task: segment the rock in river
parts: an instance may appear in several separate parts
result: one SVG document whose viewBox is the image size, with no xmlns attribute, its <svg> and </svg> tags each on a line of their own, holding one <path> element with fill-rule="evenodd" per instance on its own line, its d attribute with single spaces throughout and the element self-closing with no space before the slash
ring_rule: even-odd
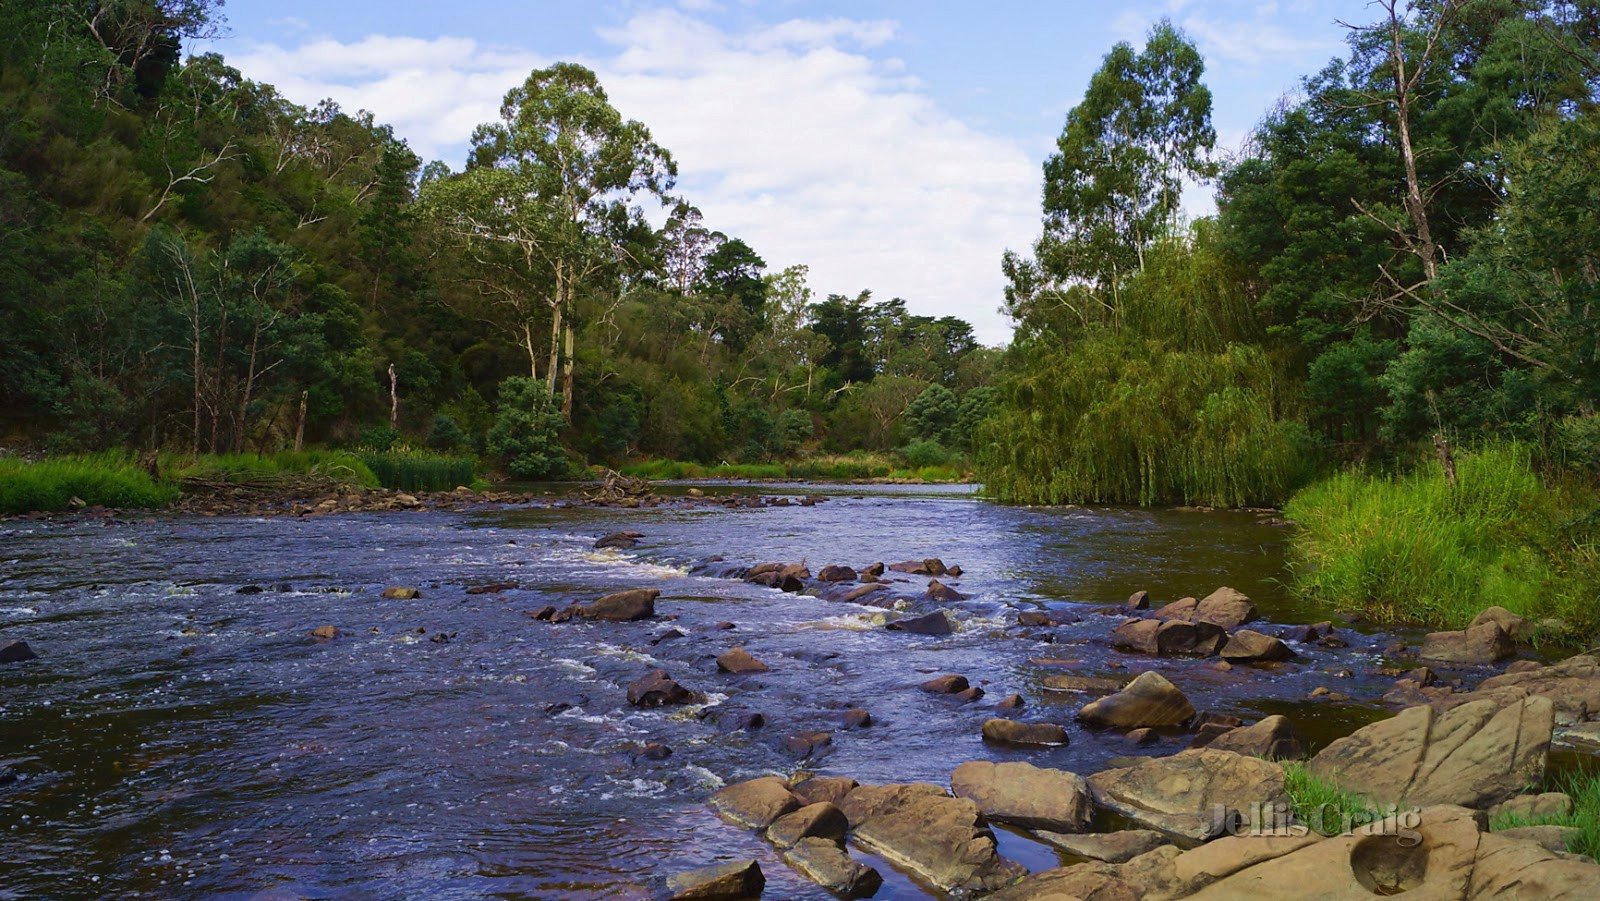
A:
<svg viewBox="0 0 1600 901">
<path fill-rule="evenodd" d="M 858 783 L 850 777 L 819 775 L 804 779 L 792 787 L 792 794 L 803 804 L 809 805 L 826 801 L 836 805 L 847 795 L 857 787 Z"/>
<path fill-rule="evenodd" d="M 855 581 L 858 577 L 856 571 L 851 567 L 844 565 L 828 565 L 819 570 L 816 577 L 818 581 L 829 583 L 834 582 Z"/>
<path fill-rule="evenodd" d="M 1253 620 L 1257 617 L 1257 610 L 1249 598 L 1237 590 L 1227 587 L 1221 587 L 1203 599 L 1185 598 L 1167 605 L 1154 612 L 1155 617 L 1165 620 L 1180 620 L 1192 622 L 1208 622 L 1230 630 Z"/>
<path fill-rule="evenodd" d="M 30 648 L 26 641 L 17 640 L 0 642 L 0 663 L 12 663 L 23 662 L 36 659 L 38 655 Z"/>
<path fill-rule="evenodd" d="M 1092 813 L 1092 806 L 1086 782 L 1077 774 L 1063 770 L 1037 767 L 1025 762 L 996 762 L 974 759 L 960 765 L 951 774 L 952 791 L 958 797 L 971 799 L 989 819 L 1031 829 L 1043 829 L 1064 833 L 1081 832 L 1088 828 Z"/>
<path fill-rule="evenodd" d="M 1195 710 L 1185 695 L 1172 683 L 1160 674 L 1150 671 L 1140 675 L 1120 691 L 1090 703 L 1081 709 L 1077 715 L 1080 720 L 1093 724 L 1127 729 L 1145 726 L 1181 725 L 1195 715 Z"/>
<path fill-rule="evenodd" d="M 647 674 L 629 685 L 626 695 L 631 705 L 643 707 L 658 707 L 673 704 L 683 704 L 695 702 L 700 698 L 697 694 L 683 687 L 669 676 L 665 670 L 658 669 Z"/>
<path fill-rule="evenodd" d="M 1132 619 L 1120 624 L 1113 632 L 1113 646 L 1119 649 L 1156 656 L 1208 656 L 1217 653 L 1227 639 L 1227 633 L 1219 626 L 1206 622 L 1191 622 L 1184 620 Z"/>
<path fill-rule="evenodd" d="M 940 602 L 953 602 L 963 600 L 967 597 L 955 589 L 940 582 L 936 579 L 931 579 L 926 594 L 929 599 Z"/>
<path fill-rule="evenodd" d="M 1121 863 L 1159 847 L 1170 844 L 1168 837 L 1157 831 L 1144 829 L 1129 829 L 1106 833 L 1068 834 L 1036 829 L 1036 836 L 1056 847 L 1082 858 L 1113 863 Z"/>
<path fill-rule="evenodd" d="M 952 630 L 948 619 L 942 611 L 936 611 L 920 616 L 907 618 L 891 622 L 886 625 L 886 630 L 926 635 L 946 635 L 951 634 Z"/>
<path fill-rule="evenodd" d="M 1365 727 L 1326 746 L 1308 764 L 1312 774 L 1381 803 L 1449 804 L 1483 808 L 1506 799 L 1542 781 L 1553 732 L 1553 708 L 1548 698 L 1531 697 L 1505 705 L 1486 699 L 1471 702 L 1441 713 L 1428 706 L 1410 707 L 1393 717 Z"/>
<path fill-rule="evenodd" d="M 802 839 L 782 853 L 784 861 L 803 875 L 844 898 L 868 898 L 874 896 L 882 884 L 882 877 L 875 869 L 850 858 L 842 844 L 823 838 L 808 837 Z"/>
<path fill-rule="evenodd" d="M 659 589 L 633 589 L 609 594 L 575 610 L 579 617 L 600 621 L 619 622 L 649 619 L 655 616 L 654 603 L 661 593 Z"/>
<path fill-rule="evenodd" d="M 992 891 L 1015 881 L 1027 873 L 1024 867 L 998 856 L 995 839 L 977 805 L 972 800 L 949 797 L 939 786 L 923 783 L 857 787 L 839 804 L 852 824 L 856 841 L 894 863 L 910 870 L 947 892 L 974 893 Z"/>
<path fill-rule="evenodd" d="M 991 718 L 983 723 L 981 730 L 983 738 L 988 741 L 1005 744 L 1044 746 L 1058 746 L 1067 745 L 1069 738 L 1064 727 L 1050 723 L 1028 723 L 1002 718 Z"/>
<path fill-rule="evenodd" d="M 849 825 L 842 811 L 832 803 L 824 801 L 808 805 L 778 818 L 767 828 L 766 838 L 780 848 L 791 847 L 804 838 L 822 838 L 843 845 Z"/>
<path fill-rule="evenodd" d="M 1225 751 L 1204 748 L 1187 750 L 1171 757 L 1152 759 L 1131 766 L 1096 773 L 1087 778 L 1096 804 L 1144 826 L 1184 840 L 1202 841 L 1214 836 L 1225 823 L 1218 811 L 1237 811 L 1246 816 L 1260 805 L 1286 802 L 1284 769 L 1278 764 Z"/>
<path fill-rule="evenodd" d="M 630 549 L 636 546 L 639 539 L 643 537 L 643 533 L 632 531 L 623 531 L 609 534 L 596 541 L 593 547 L 597 549 L 613 548 L 620 549 Z"/>
<path fill-rule="evenodd" d="M 407 600 L 418 599 L 422 597 L 421 593 L 416 587 L 402 586 L 387 587 L 383 592 L 381 596 L 387 599 L 392 599 Z"/>
<path fill-rule="evenodd" d="M 1420 656 L 1425 659 L 1449 663 L 1476 665 L 1492 664 L 1515 654 L 1515 640 L 1496 623 L 1487 621 L 1462 631 L 1449 631 L 1429 633 L 1424 638 Z"/>
<path fill-rule="evenodd" d="M 1252 725 L 1234 728 L 1221 734 L 1203 746 L 1217 750 L 1224 750 L 1270 760 L 1298 760 L 1305 756 L 1304 745 L 1287 718 L 1281 715 L 1271 715 Z"/>
<path fill-rule="evenodd" d="M 768 668 L 764 663 L 751 655 L 741 647 L 736 647 L 717 657 L 717 665 L 719 670 L 733 674 L 749 674 L 767 672 Z"/>
<path fill-rule="evenodd" d="M 779 818 L 800 808 L 800 804 L 790 791 L 784 779 L 777 776 L 768 776 L 730 785 L 716 792 L 710 799 L 710 806 L 724 819 L 734 824 L 753 829 L 765 829 Z"/>
<path fill-rule="evenodd" d="M 671 901 L 741 901 L 759 896 L 765 885 L 765 878 L 756 860 L 744 860 L 711 866 L 673 875 L 667 880 Z"/>
<path fill-rule="evenodd" d="M 935 694 L 956 694 L 968 689 L 969 683 L 965 676 L 958 674 L 945 674 L 926 681 L 920 684 L 919 688 L 924 691 Z"/>
<path fill-rule="evenodd" d="M 1295 653 L 1280 639 L 1247 629 L 1241 629 L 1232 634 L 1222 648 L 1220 654 L 1225 660 L 1235 663 L 1285 661 L 1296 657 Z"/>
</svg>

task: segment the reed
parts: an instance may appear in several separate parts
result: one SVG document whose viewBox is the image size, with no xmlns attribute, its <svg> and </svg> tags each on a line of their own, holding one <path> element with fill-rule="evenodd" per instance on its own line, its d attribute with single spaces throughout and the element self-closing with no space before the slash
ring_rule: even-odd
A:
<svg viewBox="0 0 1600 901">
<path fill-rule="evenodd" d="M 444 455 L 414 450 L 383 451 L 362 451 L 359 458 L 373 474 L 382 487 L 410 491 L 446 491 L 459 486 L 472 486 L 476 476 L 476 463 L 469 457 Z"/>
</svg>

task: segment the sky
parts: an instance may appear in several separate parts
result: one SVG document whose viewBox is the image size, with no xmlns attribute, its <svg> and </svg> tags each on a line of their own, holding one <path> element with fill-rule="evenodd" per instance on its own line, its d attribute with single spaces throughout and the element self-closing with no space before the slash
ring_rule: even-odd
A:
<svg viewBox="0 0 1600 901">
<path fill-rule="evenodd" d="M 1129 2 L 896 0 L 595 0 L 589 1 L 229 0 L 226 35 L 191 51 L 216 50 L 244 74 L 305 105 L 330 97 L 349 111 L 370 110 L 424 157 L 462 168 L 471 130 L 496 116 L 502 95 L 535 68 L 570 60 L 591 67 L 623 115 L 642 121 L 679 164 L 678 193 L 702 210 L 707 226 L 747 241 L 774 270 L 805 263 L 817 297 L 871 290 L 876 298 L 903 297 L 913 313 L 965 317 L 987 345 L 1006 342 L 1011 328 L 1001 311 L 1003 250 L 1026 251 L 1039 233 L 1042 163 L 1104 54 L 1119 40 L 1141 44 L 1152 23 L 1166 16 L 1193 37 L 1206 59 L 1219 150 L 1235 148 L 1276 101 L 1342 49 L 1345 31 L 1336 20 L 1363 22 L 1374 17 L 1365 0 L 1133 0 Z M 1184 197 L 1190 216 L 1212 212 L 1209 188 L 1195 185 Z"/>
</svg>

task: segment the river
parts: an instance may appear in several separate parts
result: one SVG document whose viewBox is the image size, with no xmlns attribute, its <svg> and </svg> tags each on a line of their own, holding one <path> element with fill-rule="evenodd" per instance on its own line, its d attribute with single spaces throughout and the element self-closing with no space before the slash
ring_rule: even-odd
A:
<svg viewBox="0 0 1600 901">
<path fill-rule="evenodd" d="M 759 838 L 716 820 L 704 803 L 724 783 L 799 768 L 875 781 L 939 781 L 968 758 L 1019 759 L 1089 774 L 1123 753 L 1173 753 L 1188 737 L 1169 735 L 1151 750 L 1071 723 L 1084 697 L 1040 688 L 1049 673 L 1120 674 L 1151 667 L 1167 674 L 1203 709 L 1246 717 L 1289 711 L 1315 746 L 1383 714 L 1374 702 L 1389 682 L 1371 673 L 1389 636 L 1341 630 L 1349 649 L 1303 648 L 1301 660 L 1272 670 L 1217 671 L 1208 660 L 1134 658 L 1109 648 L 1116 617 L 1095 612 L 1143 588 L 1161 602 L 1230 585 L 1250 595 L 1273 623 L 1310 623 L 1327 614 L 1293 603 L 1282 589 L 1284 530 L 1251 513 L 1107 508 L 1012 509 L 976 499 L 970 487 L 765 486 L 767 493 L 826 493 L 816 507 L 607 509 L 539 506 L 465 514 L 416 512 L 268 519 L 161 515 L 135 523 L 0 521 L 0 639 L 26 638 L 41 659 L 0 668 L 0 756 L 23 778 L 0 788 L 0 897 L 649 898 L 660 876 L 735 856 L 761 859 L 771 899 L 831 898 L 787 868 Z M 956 634 L 937 638 L 882 630 L 883 610 L 791 594 L 690 570 L 713 554 L 742 565 L 772 560 L 854 564 L 935 556 L 963 568 Z M 543 624 L 525 612 L 633 587 L 661 588 L 657 611 L 674 622 Z M 977 727 L 1010 692 L 1027 698 L 1026 715 L 1069 725 L 1069 746 L 1033 751 L 986 746 Z M 706 705 L 645 710 L 628 706 L 624 686 L 658 665 L 707 697 Z M 970 705 L 915 689 L 937 673 L 962 673 L 989 693 Z M 1059 862 L 1050 848 L 998 826 L 1002 853 L 1038 871 Z M 765 675 L 720 675 L 713 658 L 737 643 L 770 666 Z M 834 733 L 826 752 L 802 762 L 782 746 L 785 735 L 810 728 Z M 887 879 L 877 898 L 927 897 L 930 891 L 859 850 Z M 1051 629 L 1019 629 L 1016 612 L 1043 607 L 1076 614 L 1080 621 Z M 646 536 L 630 551 L 594 551 L 595 538 L 628 528 Z M 871 728 L 841 730 L 840 712 L 856 705 L 872 712 Z M 1364 701 L 1345 704 L 1304 701 L 1321 684 Z M 417 601 L 381 599 L 389 585 L 420 587 Z M 503 594 L 468 594 L 470 585 L 515 581 Z M 328 624 L 342 631 L 335 641 L 313 641 L 307 630 Z M 665 760 L 640 756 L 645 741 L 671 748 Z M 750 711 L 765 715 L 764 729 L 735 728 Z M 926 581 L 912 576 L 899 591 L 920 593 Z M 685 637 L 650 643 L 671 627 Z"/>
</svg>

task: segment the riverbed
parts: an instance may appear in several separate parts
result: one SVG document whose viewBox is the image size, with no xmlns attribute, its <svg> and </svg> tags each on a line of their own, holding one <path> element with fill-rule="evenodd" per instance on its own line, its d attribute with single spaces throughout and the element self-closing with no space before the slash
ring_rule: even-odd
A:
<svg viewBox="0 0 1600 901">
<path fill-rule="evenodd" d="M 800 769 L 872 781 L 947 780 L 965 759 L 1023 760 L 1089 774 L 1120 754 L 1176 752 L 1190 737 L 1174 734 L 1137 750 L 1121 735 L 1072 723 L 1083 696 L 1041 688 L 1049 674 L 1124 676 L 1154 668 L 1178 683 L 1200 709 L 1247 718 L 1289 712 L 1314 748 L 1382 715 L 1384 634 L 1339 629 L 1349 648 L 1297 647 L 1301 659 L 1270 669 L 1217 670 L 1212 660 L 1138 658 L 1110 648 L 1111 606 L 1143 588 L 1159 603 L 1229 585 L 1250 595 L 1270 623 L 1311 623 L 1331 617 L 1283 591 L 1285 529 L 1263 514 L 1119 508 L 1009 508 L 978 500 L 970 486 L 781 486 L 756 489 L 768 494 L 825 494 L 818 505 L 732 509 L 704 505 L 635 510 L 544 505 L 463 513 L 413 511 L 296 518 L 165 516 L 107 525 L 97 521 L 0 523 L 0 639 L 25 638 L 41 659 L 0 668 L 0 756 L 21 778 L 0 788 L 0 898 L 61 896 L 455 898 L 650 898 L 665 874 L 739 856 L 761 860 L 771 898 L 831 898 L 787 868 L 759 838 L 716 820 L 704 803 L 724 783 Z M 723 576 L 728 566 L 781 560 L 862 565 L 931 557 L 962 567 L 954 635 L 920 636 L 883 630 L 884 609 L 780 592 Z M 1031 751 L 985 745 L 978 727 L 1011 692 L 1027 699 L 1023 716 L 1066 724 L 1072 738 L 1066 747 Z M 657 621 L 541 623 L 527 613 L 634 587 L 661 588 Z M 626 684 L 657 667 L 706 698 L 689 707 L 631 708 Z M 1001 853 L 1038 871 L 1059 864 L 1055 850 L 1000 828 Z M 915 688 L 938 673 L 961 673 L 988 693 L 970 704 Z M 855 851 L 886 877 L 879 899 L 938 896 L 886 863 Z M 714 657 L 738 644 L 770 666 L 766 674 L 719 674 Z M 801 730 L 831 731 L 832 744 L 800 760 L 783 739 Z M 1016 613 L 1041 608 L 1073 621 L 1053 628 L 1018 628 Z M 623 529 L 644 533 L 634 549 L 595 551 L 595 539 Z M 868 709 L 870 728 L 842 729 L 843 710 Z M 381 598 L 395 584 L 420 588 L 416 601 Z M 916 597 L 928 580 L 906 576 L 894 593 Z M 1306 700 L 1321 685 L 1355 700 Z M 324 624 L 340 630 L 331 642 L 307 635 Z M 495 582 L 518 586 L 490 594 L 468 589 Z"/>
</svg>

